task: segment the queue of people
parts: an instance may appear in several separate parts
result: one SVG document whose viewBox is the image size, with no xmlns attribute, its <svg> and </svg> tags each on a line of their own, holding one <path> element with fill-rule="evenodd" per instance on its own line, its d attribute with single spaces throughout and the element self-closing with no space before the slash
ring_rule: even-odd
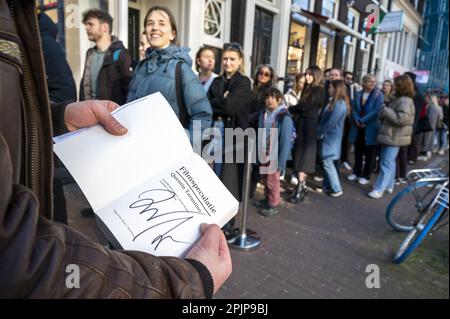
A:
<svg viewBox="0 0 450 319">
<path fill-rule="evenodd" d="M 287 201 L 298 205 L 308 194 L 307 176 L 315 176 L 323 180 L 322 191 L 335 199 L 344 193 L 339 167 L 354 171 L 346 179 L 365 185 L 369 184 L 379 156 L 380 173 L 368 197 L 377 198 L 393 191 L 394 183 L 405 177 L 405 165 L 429 159 L 433 151 L 443 155 L 448 146 L 448 95 L 438 96 L 432 92 L 423 97 L 415 84 L 414 75 L 409 73 L 384 83 L 382 90 L 377 88 L 374 76 L 364 75 L 361 88 L 354 82 L 352 73 L 333 68 L 324 72 L 317 66 L 310 66 L 305 73 L 296 75 L 294 87 L 283 95 L 278 86 L 276 70 L 267 64 L 259 65 L 252 80 L 246 74 L 245 55 L 239 43 L 225 43 L 221 56 L 221 73 L 215 74 L 216 53 L 212 48 L 202 47 L 197 53 L 195 61 L 197 73 L 193 71 L 188 48 L 179 47 L 176 22 L 170 10 L 162 6 L 151 7 L 144 20 L 144 29 L 140 41 L 140 61 L 133 62 L 128 51 L 117 37 L 113 36 L 113 20 L 109 14 L 97 9 L 86 10 L 82 19 L 88 38 L 96 45 L 87 51 L 85 67 L 80 86 L 79 102 L 74 101 L 73 76 L 66 76 L 67 86 L 62 88 L 48 78 L 48 86 L 42 85 L 47 78 L 41 61 L 26 53 L 40 51 L 36 26 L 29 28 L 29 23 L 34 23 L 35 1 L 18 0 L 10 3 L 0 0 L 0 14 L 7 23 L 0 25 L 0 29 L 21 40 L 24 45 L 8 56 L 8 65 L 0 61 L 8 82 L 2 80 L 0 89 L 9 95 L 1 95 L 0 109 L 10 117 L 0 119 L 0 165 L 3 173 L 0 182 L 0 228 L 4 230 L 0 239 L 0 296 L 5 297 L 90 297 L 210 298 L 220 288 L 232 272 L 231 259 L 226 243 L 234 223 L 232 219 L 221 232 L 217 226 L 202 225 L 200 239 L 183 259 L 159 257 L 137 252 L 114 251 L 92 242 L 66 225 L 53 222 L 51 132 L 59 134 L 101 123 L 110 134 L 123 135 L 128 131 L 109 114 L 120 105 L 160 91 L 192 138 L 194 129 L 204 130 L 213 127 L 222 134 L 212 139 L 213 151 L 221 151 L 222 159 L 214 163 L 213 170 L 234 196 L 241 202 L 245 166 L 239 161 L 229 163 L 224 160 L 227 152 L 238 158 L 238 154 L 248 146 L 234 139 L 231 145 L 225 145 L 225 129 L 258 129 L 257 146 L 264 151 L 260 153 L 251 179 L 264 185 L 264 199 L 255 203 L 261 215 L 267 217 L 276 215 L 281 201 L 281 180 L 287 183 L 288 169 L 292 171 L 289 181 L 295 188 Z M 82 275 L 92 284 L 73 291 L 65 289 L 63 276 L 53 276 L 63 271 L 64 265 L 74 261 L 83 264 Z M 41 39 L 48 42 L 46 57 L 61 56 L 50 37 Z M 354 168 L 350 164 L 352 146 L 354 150 Z M 21 67 L 32 72 L 20 74 Z"/>
</svg>

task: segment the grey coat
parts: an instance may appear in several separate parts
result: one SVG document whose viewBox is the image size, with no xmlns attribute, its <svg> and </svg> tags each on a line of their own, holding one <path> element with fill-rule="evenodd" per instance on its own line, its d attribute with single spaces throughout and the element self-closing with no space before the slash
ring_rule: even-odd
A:
<svg viewBox="0 0 450 319">
<path fill-rule="evenodd" d="M 389 107 L 385 107 L 380 113 L 380 119 L 382 123 L 377 139 L 378 143 L 390 146 L 407 146 L 411 144 L 411 139 L 413 131 L 415 108 L 413 99 L 408 97 L 398 97 L 389 104 Z"/>
<path fill-rule="evenodd" d="M 434 140 L 437 123 L 439 122 L 439 120 L 443 119 L 443 113 L 442 108 L 438 106 L 431 103 L 427 106 L 427 115 L 433 131 L 428 132 L 424 133 L 421 134 L 421 142 L 422 140 L 421 151 L 424 152 L 429 152 L 433 150 L 434 146 Z"/>
</svg>

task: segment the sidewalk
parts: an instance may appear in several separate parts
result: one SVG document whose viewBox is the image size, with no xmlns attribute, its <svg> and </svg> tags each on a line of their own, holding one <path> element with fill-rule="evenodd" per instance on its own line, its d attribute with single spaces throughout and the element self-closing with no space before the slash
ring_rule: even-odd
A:
<svg viewBox="0 0 450 319">
<path fill-rule="evenodd" d="M 249 210 L 248 224 L 250 229 L 257 231 L 263 240 L 261 246 L 252 251 L 242 251 L 231 249 L 234 272 L 215 298 L 278 298 L 282 299 L 297 298 L 449 298 L 449 230 L 448 225 L 432 236 L 425 239 L 421 246 L 401 265 L 393 265 L 392 258 L 406 234 L 393 231 L 387 224 L 384 215 L 386 207 L 393 195 L 389 195 L 379 200 L 370 199 L 366 195 L 371 188 L 344 180 L 344 194 L 341 198 L 333 199 L 323 194 L 311 192 L 303 203 L 296 205 L 283 203 L 278 215 L 274 217 L 264 217 L 258 214 L 253 207 Z M 79 210 L 88 206 L 83 196 L 75 185 L 67 186 L 70 215 L 69 223 L 79 229 L 95 240 L 104 243 L 104 237 L 96 227 L 93 219 L 80 217 Z M 379 265 L 381 288 L 368 289 L 365 284 L 367 275 L 366 267 L 372 264 Z M 433 162 L 426 163 L 427 167 L 436 166 L 448 168 L 448 155 L 433 158 Z M 237 221 L 241 220 L 238 214 Z"/>
</svg>

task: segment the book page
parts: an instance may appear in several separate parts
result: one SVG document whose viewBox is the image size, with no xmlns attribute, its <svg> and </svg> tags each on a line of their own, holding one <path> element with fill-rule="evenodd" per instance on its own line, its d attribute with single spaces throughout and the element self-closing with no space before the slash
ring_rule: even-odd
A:
<svg viewBox="0 0 450 319">
<path fill-rule="evenodd" d="M 125 105 L 116 110 L 113 114 L 128 130 L 127 135 L 118 137 L 110 135 L 100 125 L 80 130 L 55 138 L 54 151 L 63 162 L 79 185 L 95 212 L 123 194 L 150 179 L 154 176 L 182 159 L 190 156 L 193 152 L 188 138 L 176 115 L 168 103 L 160 93 L 156 93 Z"/>
<path fill-rule="evenodd" d="M 113 201 L 96 213 L 108 230 L 104 233 L 115 236 L 109 240 L 120 245 L 122 249 L 143 251 L 159 256 L 172 256 L 183 257 L 200 236 L 200 227 L 201 223 L 217 224 L 222 228 L 238 211 L 239 203 L 225 187 L 206 163 L 198 155 L 193 153 L 190 157 L 178 163 Z"/>
</svg>

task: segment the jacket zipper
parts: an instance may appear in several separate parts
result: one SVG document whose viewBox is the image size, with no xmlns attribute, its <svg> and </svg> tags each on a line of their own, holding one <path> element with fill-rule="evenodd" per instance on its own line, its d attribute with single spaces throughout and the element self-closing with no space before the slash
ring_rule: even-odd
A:
<svg viewBox="0 0 450 319">
<path fill-rule="evenodd" d="M 27 175 L 25 179 L 28 187 L 37 195 L 40 194 L 37 179 L 37 167 L 39 167 L 39 157 L 37 156 L 38 140 L 38 129 L 36 113 L 32 106 L 33 105 L 31 96 L 29 81 L 29 72 L 23 52 L 23 48 L 20 42 L 20 48 L 22 64 L 23 89 L 26 114 L 26 134 L 24 134 L 24 140 L 23 147 L 29 146 L 29 156 L 23 152 L 27 166 Z M 15 2 L 10 6 L 10 10 L 13 20 L 16 21 L 15 10 L 16 3 Z M 29 136 L 31 136 L 31 140 L 27 141 Z"/>
</svg>

